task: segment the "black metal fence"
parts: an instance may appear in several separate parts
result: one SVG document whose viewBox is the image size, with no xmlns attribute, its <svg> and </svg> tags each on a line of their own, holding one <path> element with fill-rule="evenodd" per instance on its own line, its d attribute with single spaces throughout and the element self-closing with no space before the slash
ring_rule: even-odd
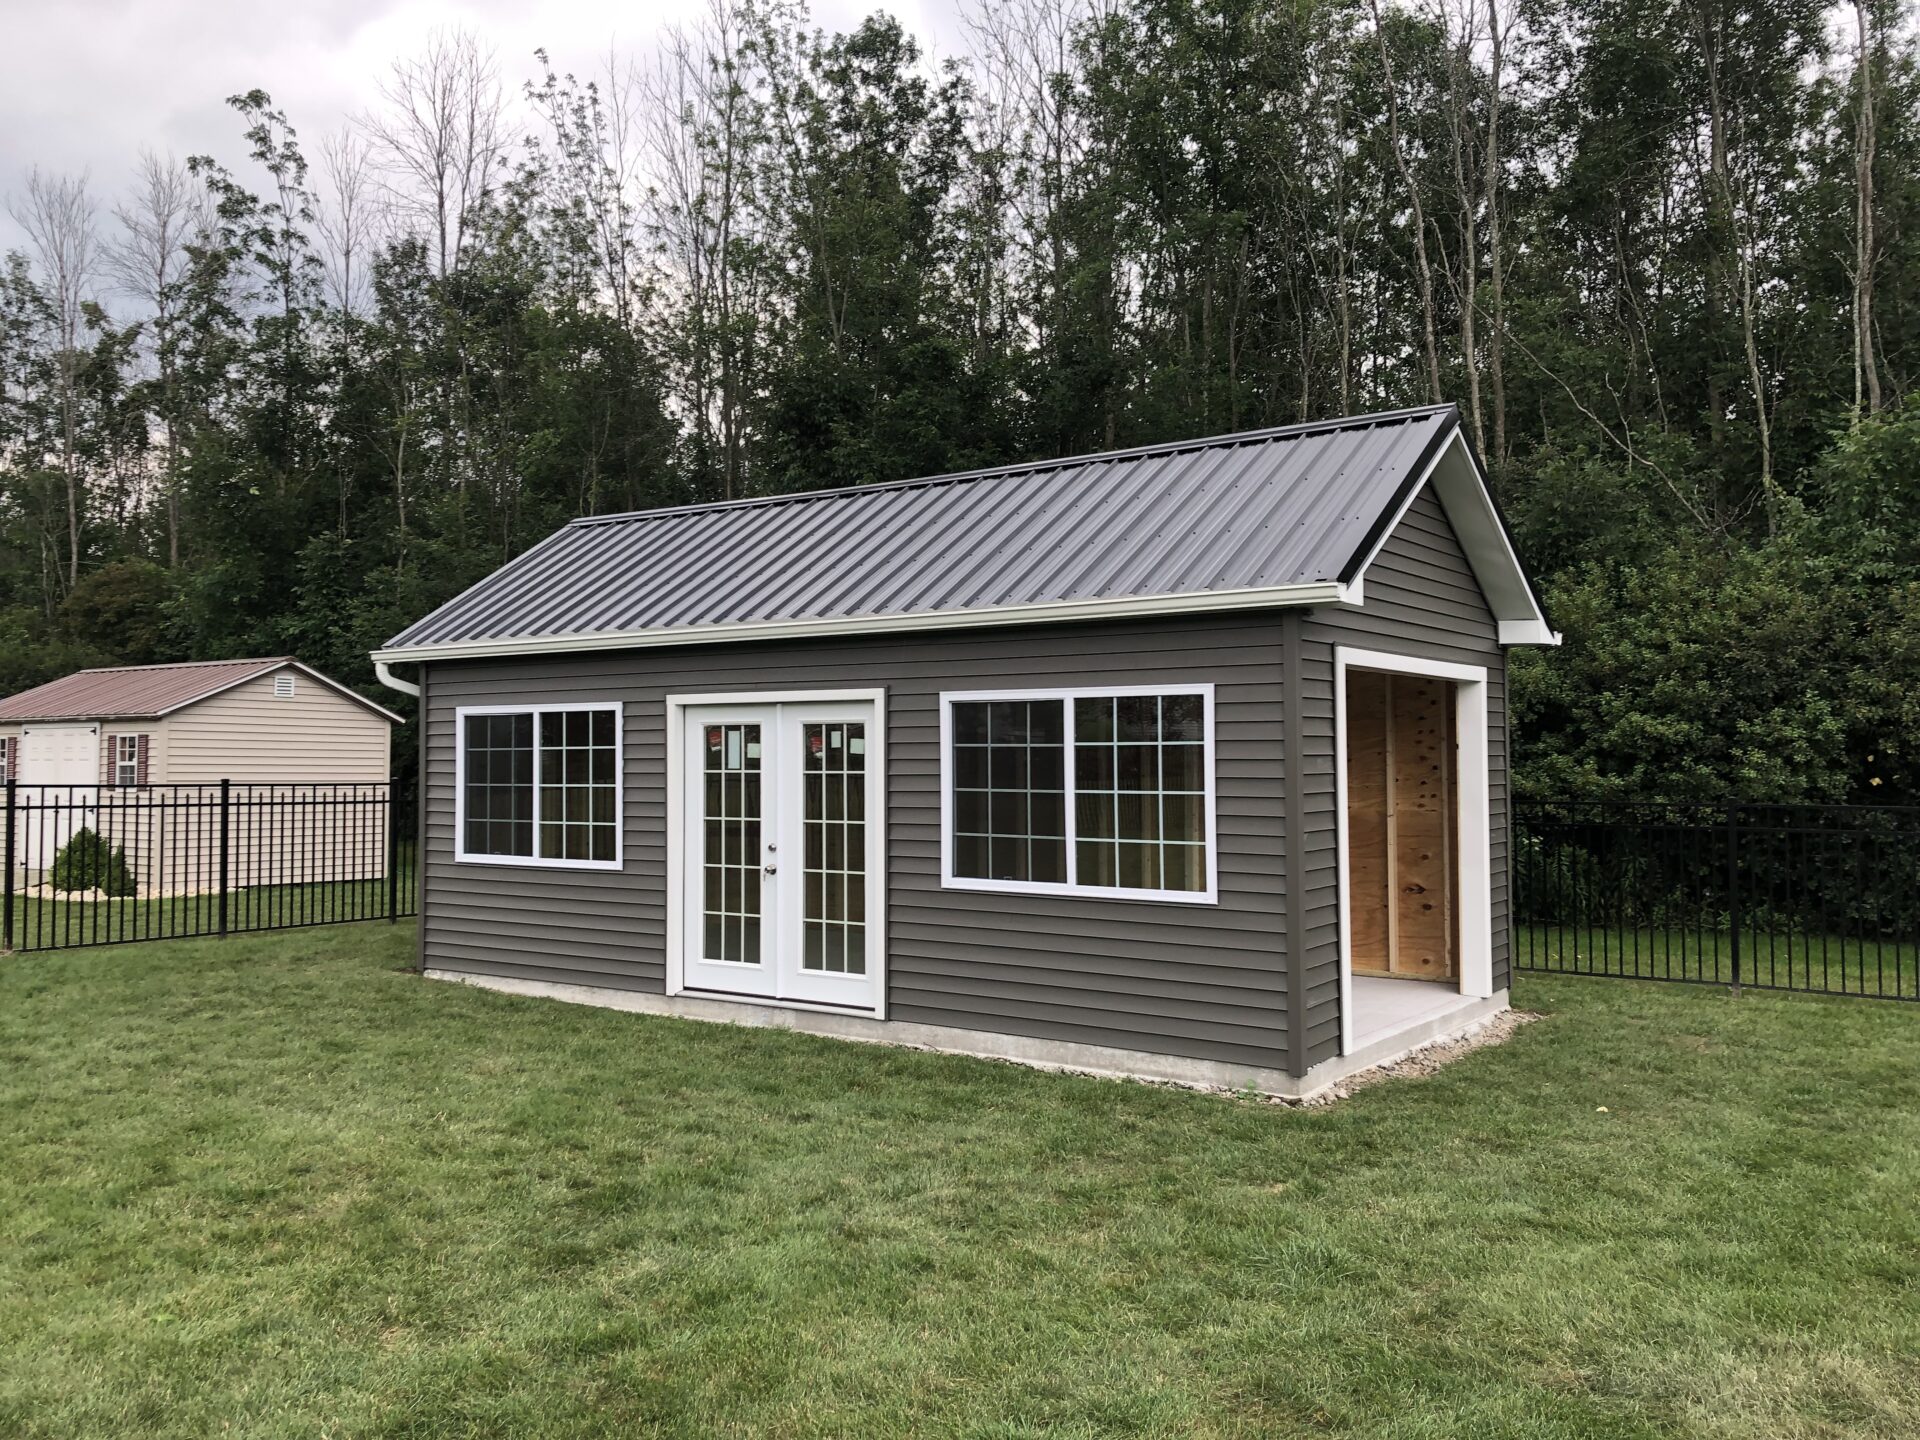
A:
<svg viewBox="0 0 1920 1440">
<path fill-rule="evenodd" d="M 4 784 L 4 886 L 0 886 L 0 950 L 30 951 L 290 928 L 414 915 L 418 907 L 414 801 L 406 788 L 396 783 L 220 783 L 125 787 Z"/>
<path fill-rule="evenodd" d="M 1515 802 L 1512 829 L 1513 958 L 1517 969 L 1920 1000 L 1920 808 L 1746 805 L 1732 806 Z"/>
</svg>

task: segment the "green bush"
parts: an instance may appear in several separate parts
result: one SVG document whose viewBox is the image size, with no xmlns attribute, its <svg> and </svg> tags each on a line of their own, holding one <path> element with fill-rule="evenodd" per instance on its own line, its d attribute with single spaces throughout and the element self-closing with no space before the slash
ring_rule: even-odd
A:
<svg viewBox="0 0 1920 1440">
<path fill-rule="evenodd" d="M 111 844 L 89 827 L 82 827 L 56 855 L 52 872 L 52 886 L 59 891 L 82 891 L 96 889 L 109 896 L 133 896 L 137 889 L 122 847 Z"/>
</svg>

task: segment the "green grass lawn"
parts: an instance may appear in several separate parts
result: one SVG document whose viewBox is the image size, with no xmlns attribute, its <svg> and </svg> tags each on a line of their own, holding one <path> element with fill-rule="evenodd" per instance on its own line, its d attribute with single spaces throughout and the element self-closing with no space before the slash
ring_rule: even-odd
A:
<svg viewBox="0 0 1920 1440">
<path fill-rule="evenodd" d="M 1573 979 L 1525 979 L 1517 999 L 1547 1018 L 1427 1079 L 1395 1081 L 1315 1111 L 784 1034 L 637 1017 L 436 984 L 408 974 L 410 927 L 369 926 L 0 959 L 0 1433 L 12 1436 L 1290 1436 L 1911 1436 L 1920 1432 L 1920 1016 L 1908 1006 Z"/>
</svg>

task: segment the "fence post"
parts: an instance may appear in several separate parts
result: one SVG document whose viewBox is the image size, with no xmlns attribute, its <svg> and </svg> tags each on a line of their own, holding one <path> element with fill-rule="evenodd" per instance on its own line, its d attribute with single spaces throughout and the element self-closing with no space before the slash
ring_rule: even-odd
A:
<svg viewBox="0 0 1920 1440">
<path fill-rule="evenodd" d="M 388 894 L 388 917 L 390 924 L 397 924 L 397 911 L 399 888 L 398 868 L 399 858 L 399 817 L 397 803 L 399 792 L 399 776 L 390 776 L 386 803 Z"/>
<path fill-rule="evenodd" d="M 230 819 L 230 779 L 223 778 L 220 783 L 218 934 L 224 937 L 228 932 L 228 893 L 230 876 L 229 861 Z"/>
<path fill-rule="evenodd" d="M 0 951 L 12 951 L 15 913 L 14 872 L 16 857 L 16 781 L 9 776 L 5 780 L 5 808 L 4 869 L 0 869 L 0 892 L 4 893 L 0 901 Z"/>
<path fill-rule="evenodd" d="M 1726 821 L 1728 903 L 1731 946 L 1732 994 L 1739 995 L 1742 983 L 1741 948 L 1741 931 L 1742 919 L 1739 880 L 1739 805 L 1728 805 Z"/>
</svg>

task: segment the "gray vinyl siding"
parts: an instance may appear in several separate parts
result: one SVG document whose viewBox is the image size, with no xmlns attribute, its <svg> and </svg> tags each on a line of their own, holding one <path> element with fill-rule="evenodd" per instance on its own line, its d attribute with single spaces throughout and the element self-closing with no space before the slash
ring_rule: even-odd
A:
<svg viewBox="0 0 1920 1440">
<path fill-rule="evenodd" d="M 1303 1008 L 1307 1065 L 1318 1063 L 1339 1053 L 1338 943 L 1339 929 L 1333 651 L 1340 644 L 1486 667 L 1488 675 L 1489 782 L 1491 819 L 1493 982 L 1497 991 L 1509 984 L 1508 863 L 1508 773 L 1505 654 L 1498 643 L 1498 626 L 1440 503 L 1429 485 L 1418 495 L 1364 577 L 1364 606 L 1356 610 L 1315 610 L 1305 623 L 1302 665 L 1300 767 L 1305 793 L 1303 872 L 1296 887 L 1303 906 L 1303 951 L 1295 997 Z"/>
<path fill-rule="evenodd" d="M 710 646 L 431 664 L 425 694 L 426 777 L 424 959 L 433 968 L 654 992 L 664 990 L 667 905 L 665 699 L 669 694 L 882 687 L 888 692 L 888 1018 L 1277 1068 L 1288 1067 L 1280 616 L 1250 615 L 874 637 L 852 641 Z M 940 885 L 939 693 L 948 690 L 1108 685 L 1214 684 L 1219 903 L 1206 905 L 943 890 Z M 454 711 L 461 705 L 616 700 L 624 703 L 624 865 L 618 873 L 454 862 Z"/>
</svg>

